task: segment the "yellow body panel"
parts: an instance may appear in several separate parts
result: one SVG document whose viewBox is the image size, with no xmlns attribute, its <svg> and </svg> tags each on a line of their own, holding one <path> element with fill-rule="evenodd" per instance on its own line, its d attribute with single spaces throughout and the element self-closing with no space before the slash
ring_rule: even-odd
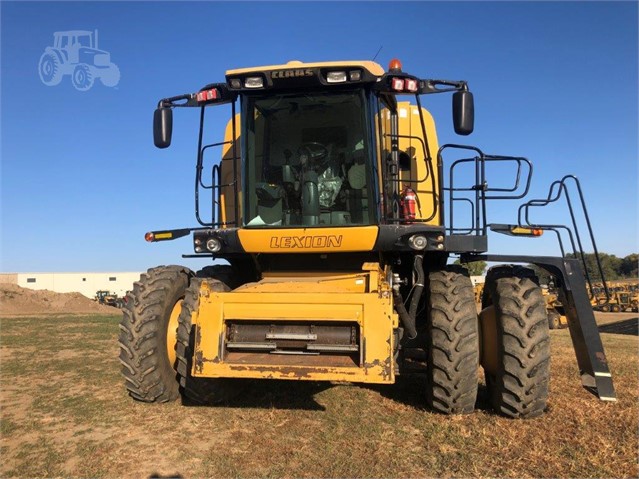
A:
<svg viewBox="0 0 639 479">
<path fill-rule="evenodd" d="M 376 76 L 381 76 L 385 73 L 383 68 L 377 63 L 370 61 L 350 61 L 328 62 L 320 62 L 306 63 L 298 61 L 291 61 L 285 64 L 236 69 L 226 71 L 226 76 L 230 76 L 254 72 L 261 72 L 277 70 L 282 70 L 300 68 L 304 67 L 309 68 L 323 67 L 330 68 L 338 68 L 342 67 L 347 68 L 362 68 Z"/>
<path fill-rule="evenodd" d="M 222 159 L 220 164 L 221 172 L 221 184 L 226 186 L 221 187 L 220 196 L 221 214 L 220 221 L 223 223 L 236 221 L 235 214 L 236 200 L 240 211 L 242 206 L 241 199 L 241 194 L 238 194 L 239 198 L 235 198 L 233 183 L 233 163 L 234 157 L 233 155 L 235 143 L 235 152 L 239 158 L 241 154 L 240 147 L 240 114 L 235 114 L 235 125 L 237 136 L 233 137 L 233 126 L 231 120 L 227 123 L 225 131 Z M 235 180 L 238 184 L 238 193 L 241 192 L 241 168 L 238 160 L 237 172 L 237 176 Z"/>
<path fill-rule="evenodd" d="M 300 280 L 287 276 L 273 276 L 230 292 L 215 292 L 204 282 L 200 291 L 199 306 L 191 319 L 197 331 L 192 375 L 200 377 L 269 378 L 280 379 L 346 381 L 370 383 L 393 383 L 395 376 L 393 355 L 394 347 L 393 330 L 398 327 L 398 318 L 393 309 L 390 291 L 377 283 L 382 274 L 379 270 L 370 272 L 366 285 L 371 286 L 357 292 L 345 292 L 342 281 L 352 280 L 368 273 L 327 274 L 322 278 L 309 276 Z M 243 321 L 272 323 L 349 324 L 358 326 L 360 342 L 359 360 L 336 361 L 332 355 L 283 355 L 263 353 L 230 353 L 225 350 L 226 324 L 229 319 L 239 324 Z M 325 290 L 317 290 L 317 284 L 323 282 Z"/>
<path fill-rule="evenodd" d="M 378 226 L 354 226 L 349 227 L 296 228 L 280 229 L 250 229 L 246 228 L 238 230 L 238 236 L 244 250 L 248 253 L 282 253 L 286 252 L 309 253 L 364 251 L 372 250 L 378 235 Z"/>
</svg>

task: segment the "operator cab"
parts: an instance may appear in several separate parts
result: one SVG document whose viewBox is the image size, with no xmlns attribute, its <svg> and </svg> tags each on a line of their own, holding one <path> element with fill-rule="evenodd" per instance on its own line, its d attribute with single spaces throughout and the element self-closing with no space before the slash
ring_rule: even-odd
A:
<svg viewBox="0 0 639 479">
<path fill-rule="evenodd" d="M 242 98 L 242 146 L 245 174 L 245 227 L 291 227 L 363 225 L 376 224 L 375 209 L 368 206 L 369 198 L 373 198 L 375 190 L 373 168 L 374 160 L 368 132 L 370 128 L 366 94 L 362 89 L 351 90 L 251 95 Z"/>
</svg>

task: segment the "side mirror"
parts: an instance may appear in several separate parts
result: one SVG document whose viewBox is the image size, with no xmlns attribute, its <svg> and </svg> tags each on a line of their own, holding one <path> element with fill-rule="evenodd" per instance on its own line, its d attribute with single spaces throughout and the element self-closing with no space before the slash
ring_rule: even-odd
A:
<svg viewBox="0 0 639 479">
<path fill-rule="evenodd" d="M 153 124 L 153 129 L 154 143 L 157 148 L 166 148 L 171 145 L 172 129 L 172 108 L 157 108 L 154 113 Z"/>
<path fill-rule="evenodd" d="M 472 92 L 465 90 L 454 92 L 452 102 L 453 116 L 453 120 L 455 132 L 459 135 L 468 135 L 473 132 L 474 126 L 474 102 Z"/>
</svg>

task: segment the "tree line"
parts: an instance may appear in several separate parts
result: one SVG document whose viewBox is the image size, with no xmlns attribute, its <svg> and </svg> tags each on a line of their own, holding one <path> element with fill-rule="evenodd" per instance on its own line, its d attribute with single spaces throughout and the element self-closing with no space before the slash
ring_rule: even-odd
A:
<svg viewBox="0 0 639 479">
<path fill-rule="evenodd" d="M 620 258 L 612 254 L 604 253 L 599 254 L 601 266 L 604 276 L 607 281 L 639 277 L 639 254 L 635 253 Z M 585 253 L 584 258 L 587 271 L 592 281 L 596 282 L 602 280 L 597 265 L 595 253 Z M 487 264 L 485 261 L 479 261 L 464 265 L 468 268 L 470 275 L 484 275 Z M 542 284 L 547 284 L 550 275 L 544 270 L 533 265 L 527 265 L 535 270 Z M 581 264 L 581 258 L 579 255 L 569 254 L 568 257 L 579 259 Z M 454 264 L 459 264 L 459 260 L 455 260 Z M 582 271 L 585 275 L 585 271 L 582 264 Z"/>
<path fill-rule="evenodd" d="M 639 254 L 635 253 L 620 258 L 612 254 L 604 253 L 599 253 L 601 268 L 606 281 L 635 278 L 639 278 Z M 566 256 L 579 259 L 583 274 L 587 272 L 590 278 L 594 282 L 601 281 L 601 276 L 594 253 L 584 253 L 585 270 L 581 260 L 581 255 L 571 254 Z M 542 284 L 547 284 L 550 275 L 544 270 L 533 265 L 528 265 L 535 270 Z"/>
</svg>

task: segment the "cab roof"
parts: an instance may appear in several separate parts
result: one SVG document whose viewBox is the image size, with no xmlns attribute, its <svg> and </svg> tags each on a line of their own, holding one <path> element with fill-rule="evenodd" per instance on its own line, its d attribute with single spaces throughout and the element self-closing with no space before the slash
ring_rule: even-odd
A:
<svg viewBox="0 0 639 479">
<path fill-rule="evenodd" d="M 361 68 L 367 71 L 372 75 L 380 77 L 385 73 L 384 69 L 377 63 L 370 61 L 350 61 L 328 62 L 316 62 L 306 63 L 294 60 L 285 64 L 235 69 L 226 71 L 226 77 L 230 76 L 255 72 L 261 72 L 300 68 L 338 68 L 342 67 L 347 68 Z"/>
</svg>

